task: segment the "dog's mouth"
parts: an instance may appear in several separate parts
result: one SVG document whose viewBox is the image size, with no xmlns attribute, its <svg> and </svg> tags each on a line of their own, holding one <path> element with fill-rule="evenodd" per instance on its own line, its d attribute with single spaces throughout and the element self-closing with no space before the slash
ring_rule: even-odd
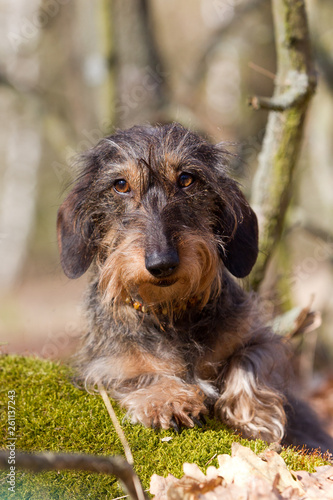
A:
<svg viewBox="0 0 333 500">
<path fill-rule="evenodd" d="M 160 280 L 152 283 L 152 285 L 159 287 L 167 287 L 171 286 L 177 282 L 177 279 L 163 279 L 165 280 Z"/>
</svg>

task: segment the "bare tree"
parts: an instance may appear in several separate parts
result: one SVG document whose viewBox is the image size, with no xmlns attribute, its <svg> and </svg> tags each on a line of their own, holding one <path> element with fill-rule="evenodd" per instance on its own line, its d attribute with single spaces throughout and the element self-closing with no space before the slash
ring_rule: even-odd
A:
<svg viewBox="0 0 333 500">
<path fill-rule="evenodd" d="M 0 98 L 0 103 L 3 109 L 0 127 L 0 147 L 4 152 L 0 169 L 1 186 L 0 191 L 0 289 L 4 289 L 13 284 L 22 269 L 27 248 L 29 235 L 34 222 L 36 201 L 36 186 L 41 154 L 41 135 L 39 122 L 35 119 L 40 110 L 39 102 L 36 96 L 35 87 L 38 81 L 38 58 L 33 50 L 39 36 L 39 26 L 32 22 L 28 23 L 29 16 L 38 10 L 39 0 L 34 0 L 30 3 L 14 2 L 7 5 L 1 18 L 1 29 L 8 35 L 2 38 L 0 45 L 2 64 L 0 68 L 0 82 L 3 88 Z"/>
<path fill-rule="evenodd" d="M 305 5 L 303 0 L 272 0 L 275 30 L 278 65 L 274 96 L 270 99 L 258 97 L 252 98 L 252 104 L 255 109 L 264 108 L 270 110 L 267 126 L 262 149 L 259 159 L 259 165 L 253 183 L 252 203 L 259 216 L 260 238 L 259 245 L 261 252 L 252 274 L 252 284 L 255 289 L 262 283 L 266 270 L 283 230 L 286 212 L 289 205 L 294 188 L 294 172 L 299 154 L 303 134 L 305 119 L 309 102 L 316 88 L 316 77 L 314 69 Z"/>
<path fill-rule="evenodd" d="M 121 0 L 113 0 L 110 14 L 113 28 L 114 46 L 113 68 L 116 100 L 115 105 L 115 125 L 125 128 L 139 123 L 155 121 L 164 103 L 164 73 L 155 42 L 152 24 L 150 18 L 149 3 L 145 0 L 129 0 L 125 2 Z"/>
</svg>

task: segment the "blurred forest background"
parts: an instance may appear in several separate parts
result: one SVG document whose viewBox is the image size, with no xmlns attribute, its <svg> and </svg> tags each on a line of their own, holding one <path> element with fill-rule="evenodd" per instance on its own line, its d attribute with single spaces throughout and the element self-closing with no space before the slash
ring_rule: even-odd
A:
<svg viewBox="0 0 333 500">
<path fill-rule="evenodd" d="M 36 353 L 44 357 L 63 358 L 70 353 L 82 328 L 80 305 L 86 278 L 71 282 L 63 274 L 59 263 L 55 228 L 56 212 L 75 173 L 72 158 L 118 127 L 124 128 L 134 124 L 177 121 L 204 134 L 214 142 L 226 140 L 228 148 L 238 155 L 234 162 L 233 173 L 249 196 L 267 120 L 267 111 L 255 111 L 246 104 L 250 95 L 272 96 L 276 62 L 271 6 L 270 0 L 24 0 L 0 0 L 0 149 L 0 338 L 3 352 Z M 333 4 L 331 0 L 307 0 L 307 7 L 318 76 L 318 87 L 308 116 L 301 157 L 296 170 L 296 187 L 283 236 L 270 267 L 268 284 L 262 290 L 263 296 L 282 312 L 296 306 L 309 306 L 321 312 L 323 321 L 320 329 L 308 335 L 303 344 L 307 380 L 312 379 L 312 370 L 329 370 L 333 359 L 333 95 Z"/>
</svg>

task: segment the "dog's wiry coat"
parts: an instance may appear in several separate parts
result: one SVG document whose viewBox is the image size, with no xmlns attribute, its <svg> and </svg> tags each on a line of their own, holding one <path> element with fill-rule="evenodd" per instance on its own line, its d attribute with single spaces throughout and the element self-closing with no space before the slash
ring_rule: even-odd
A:
<svg viewBox="0 0 333 500">
<path fill-rule="evenodd" d="M 219 145 L 213 145 L 177 124 L 158 127 L 134 127 L 104 139 L 81 157 L 83 165 L 81 176 L 58 212 L 58 234 L 62 265 L 69 278 L 77 278 L 91 266 L 92 272 L 87 306 L 88 328 L 76 364 L 82 381 L 89 389 L 101 382 L 128 412 L 132 420 L 150 426 L 166 428 L 178 425 L 192 426 L 204 414 L 214 408 L 215 416 L 246 436 L 270 441 L 293 440 L 293 432 L 286 420 L 286 408 L 291 416 L 289 421 L 298 421 L 297 400 L 291 410 L 288 403 L 288 361 L 284 344 L 264 323 L 256 298 L 244 292 L 231 275 L 241 278 L 248 275 L 257 257 L 257 218 L 236 184 L 227 174 L 228 153 Z M 309 425 L 296 442 L 325 447 L 329 439 L 323 432 L 316 441 L 307 434 Z"/>
</svg>

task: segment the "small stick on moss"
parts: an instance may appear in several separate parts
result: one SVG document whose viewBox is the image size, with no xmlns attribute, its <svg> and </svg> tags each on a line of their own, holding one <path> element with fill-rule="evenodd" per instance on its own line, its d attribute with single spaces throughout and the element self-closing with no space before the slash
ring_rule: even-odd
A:
<svg viewBox="0 0 333 500">
<path fill-rule="evenodd" d="M 116 431 L 119 438 L 123 446 L 125 454 L 127 461 L 130 465 L 134 465 L 134 460 L 129 444 L 123 431 L 113 408 L 110 400 L 103 385 L 100 382 L 98 385 L 98 389 L 100 393 Z M 134 474 L 133 478 L 133 482 L 136 489 L 138 500 L 144 500 L 145 496 L 140 482 L 138 477 Z"/>
<path fill-rule="evenodd" d="M 204 465 L 205 467 L 209 464 L 217 457 L 217 453 L 215 453 Z"/>
<path fill-rule="evenodd" d="M 123 446 L 126 458 L 129 464 L 133 465 L 134 461 L 133 456 L 129 444 L 117 418 L 107 393 L 103 385 L 100 382 L 98 385 L 98 389 L 114 426 L 118 436 Z"/>
<path fill-rule="evenodd" d="M 37 472 L 57 470 L 70 470 L 94 472 L 114 475 L 121 481 L 129 495 L 134 500 L 145 500 L 145 495 L 138 477 L 133 470 L 132 466 L 120 456 L 110 457 L 97 456 L 93 455 L 64 453 L 60 454 L 47 452 L 35 454 L 17 452 L 15 456 L 15 462 L 17 467 Z M 8 468 L 8 451 L 0 451 L 0 468 Z"/>
</svg>

